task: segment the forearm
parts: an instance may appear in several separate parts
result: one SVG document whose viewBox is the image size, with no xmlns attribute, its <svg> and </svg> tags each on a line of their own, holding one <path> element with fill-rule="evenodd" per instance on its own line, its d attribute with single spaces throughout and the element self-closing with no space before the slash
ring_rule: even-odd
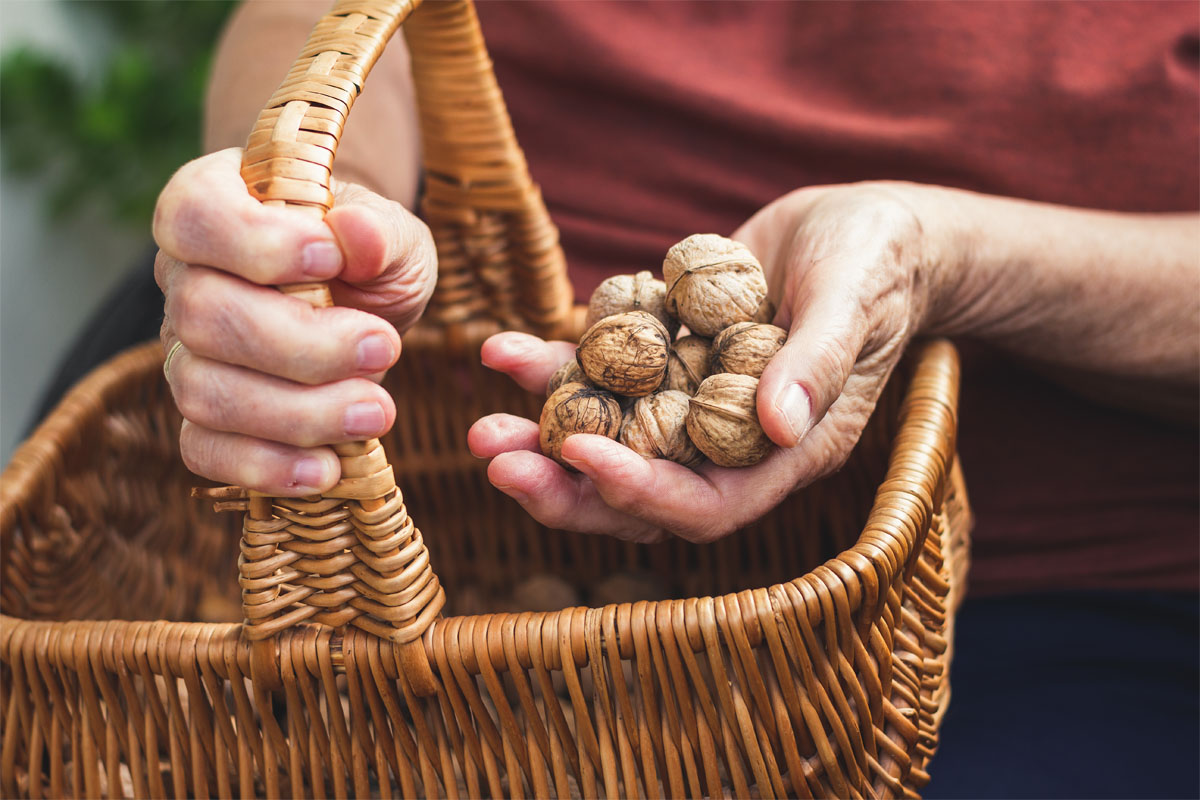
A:
<svg viewBox="0 0 1200 800">
<path fill-rule="evenodd" d="M 286 75 L 315 23 L 330 9 L 330 0 L 298 0 L 291 2 L 248 0 L 236 9 L 216 51 L 207 94 L 204 139 L 206 152 L 244 145 L 256 117 Z M 368 78 L 369 89 L 356 101 L 338 149 L 334 172 L 336 178 L 361 184 L 412 209 L 415 200 L 419 173 L 420 144 L 408 54 L 401 35 L 394 36 Z"/>
<path fill-rule="evenodd" d="M 939 276 L 926 327 L 931 332 L 978 337 L 1028 359 L 1084 372 L 1192 388 L 1200 382 L 1200 217 L 1194 214 L 1148 215 L 1090 211 L 939 189 L 937 199 L 924 204 L 923 222 L 929 218 L 950 244 L 944 272 Z"/>
</svg>

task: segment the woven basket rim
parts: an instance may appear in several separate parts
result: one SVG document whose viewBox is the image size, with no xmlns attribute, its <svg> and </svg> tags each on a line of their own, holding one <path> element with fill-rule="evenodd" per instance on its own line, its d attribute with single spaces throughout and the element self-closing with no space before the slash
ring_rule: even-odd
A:
<svg viewBox="0 0 1200 800">
<path fill-rule="evenodd" d="M 852 546 L 794 580 L 723 595 L 621 604 L 595 609 L 580 607 L 554 612 L 516 612 L 440 618 L 424 636 L 427 651 L 449 631 L 480 624 L 542 623 L 574 614 L 572 628 L 585 623 L 584 613 L 616 614 L 628 621 L 631 615 L 650 619 L 660 612 L 671 613 L 685 607 L 709 613 L 740 613 L 749 622 L 759 602 L 786 603 L 815 621 L 824 615 L 821 596 L 832 586 L 847 588 L 843 613 L 857 614 L 868 601 L 872 617 L 881 612 L 882 598 L 899 571 L 909 568 L 917 547 L 914 532 L 923 528 L 948 477 L 954 447 L 959 364 L 954 346 L 946 340 L 933 340 L 922 347 L 909 383 L 904 390 L 904 412 L 892 441 L 887 472 L 877 491 L 867 522 Z M 21 505 L 53 501 L 55 466 L 62 463 L 70 443 L 101 418 L 138 375 L 160 368 L 164 356 L 157 340 L 129 348 L 94 369 L 69 392 L 26 441 L 22 443 L 0 477 L 0 530 L 15 525 Z M 241 623 L 208 623 L 131 620 L 33 621 L 1 614 L 4 640 L 13 634 L 13 621 L 52 627 L 83 622 L 116 626 L 201 626 L 214 635 L 229 636 L 242 627 Z M 918 401 L 942 415 L 944 431 L 912 408 Z M 691 624 L 687 638 L 698 650 L 704 647 L 699 628 Z M 694 624 L 697 614 L 683 614 Z M 622 652 L 633 646 L 622 640 Z M 758 625 L 747 625 L 752 634 Z"/>
</svg>

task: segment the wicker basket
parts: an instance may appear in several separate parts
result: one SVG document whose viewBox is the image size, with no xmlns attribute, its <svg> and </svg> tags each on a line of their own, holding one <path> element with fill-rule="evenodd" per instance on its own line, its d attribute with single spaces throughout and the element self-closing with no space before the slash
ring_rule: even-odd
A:
<svg viewBox="0 0 1200 800">
<path fill-rule="evenodd" d="M 969 513 L 955 454 L 958 360 L 948 342 L 926 343 L 892 381 L 851 460 L 840 473 L 790 498 L 766 519 L 717 543 L 641 546 L 547 530 L 488 485 L 483 465 L 466 452 L 464 431 L 480 415 L 501 410 L 533 417 L 542 403 L 477 362 L 482 337 L 507 327 L 569 337 L 580 333 L 557 237 L 515 142 L 469 0 L 418 8 L 405 25 L 421 107 L 427 175 L 423 213 L 438 241 L 441 276 L 426 322 L 410 333 L 389 385 L 404 401 L 389 438 L 340 448 L 344 479 L 325 499 L 232 498 L 223 506 L 248 509 L 238 537 L 236 514 L 219 514 L 187 491 L 195 483 L 178 456 L 179 417 L 163 379 L 157 343 L 120 355 L 83 381 L 19 450 L 3 477 L 0 517 L 1 794 L 6 797 L 316 796 L 911 797 L 924 784 L 946 703 L 953 613 L 965 579 Z M 413 3 L 349 0 L 323 19 L 251 134 L 242 175 L 258 198 L 321 214 L 329 207 L 328 174 L 341 127 L 365 75 Z M 630 568 L 654 574 L 673 599 L 531 613 L 450 616 L 471 590 L 498 591 L 536 572 L 561 576 L 585 591 L 605 575 Z M 318 304 L 329 302 L 325 286 L 281 287 Z"/>
</svg>

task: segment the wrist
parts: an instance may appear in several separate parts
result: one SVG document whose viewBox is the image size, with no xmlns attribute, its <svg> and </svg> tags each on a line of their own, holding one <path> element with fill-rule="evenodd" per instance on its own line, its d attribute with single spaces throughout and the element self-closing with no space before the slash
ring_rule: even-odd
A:
<svg viewBox="0 0 1200 800">
<path fill-rule="evenodd" d="M 884 191 L 904 209 L 910 218 L 900 229 L 895 247 L 900 263 L 909 270 L 912 316 L 911 322 L 914 333 L 943 334 L 958 332 L 959 310 L 971 292 L 970 267 L 977 227 L 974 221 L 972 203 L 976 196 L 966 192 L 937 186 L 903 182 L 886 181 L 873 183 L 874 188 Z"/>
<path fill-rule="evenodd" d="M 904 197 L 915 218 L 919 241 L 914 268 L 916 287 L 924 302 L 916 330 L 928 334 L 951 335 L 967 332 L 978 311 L 985 307 L 986 281 L 981 280 L 978 259 L 981 245 L 980 234 L 984 227 L 979 220 L 987 214 L 980 207 L 984 198 L 974 193 L 937 186 L 907 184 Z"/>
</svg>

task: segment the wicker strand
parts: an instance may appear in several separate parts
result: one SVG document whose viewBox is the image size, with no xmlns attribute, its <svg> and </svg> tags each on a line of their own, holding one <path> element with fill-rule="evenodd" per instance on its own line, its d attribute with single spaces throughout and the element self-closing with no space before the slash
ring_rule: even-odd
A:
<svg viewBox="0 0 1200 800">
<path fill-rule="evenodd" d="M 556 293 L 525 295 L 525 285 L 561 286 L 536 260 L 557 258 L 549 220 L 521 216 L 532 189 L 503 140 L 449 112 L 464 99 L 449 88 L 421 100 L 460 123 L 440 132 L 438 197 L 472 198 L 456 217 L 444 206 L 444 230 L 462 237 L 448 279 L 483 287 L 456 328 L 411 334 L 390 386 L 424 386 L 385 443 L 414 508 L 440 535 L 429 543 L 449 584 L 497 590 L 531 571 L 558 573 L 581 585 L 608 572 L 646 568 L 666 580 L 677 600 L 441 619 L 442 589 L 377 442 L 340 447 L 347 485 L 325 498 L 270 499 L 221 488 L 179 501 L 191 481 L 178 456 L 179 417 L 161 374 L 162 355 L 156 343 L 118 358 L 79 385 L 16 455 L 0 484 L 0 793 L 5 796 L 588 797 L 608 796 L 915 797 L 926 781 L 946 703 L 955 609 L 965 586 L 970 515 L 955 452 L 958 363 L 949 343 L 931 342 L 916 353 L 905 393 L 893 381 L 845 470 L 793 497 L 757 526 L 703 548 L 680 541 L 644 548 L 546 530 L 488 487 L 485 470 L 461 448 L 461 431 L 484 411 L 536 414 L 538 401 L 482 368 L 474 353 L 497 319 L 532 319 L 558 302 Z M 271 157 L 252 164 L 255 187 L 296 197 L 321 214 L 320 185 L 352 98 L 392 26 L 385 17 L 404 3 L 340 2 L 267 110 L 247 149 L 262 157 L 275 142 L 302 161 L 293 173 Z M 456 0 L 424 7 L 415 22 L 428 51 L 460 59 L 492 121 L 502 116 L 482 79 L 485 54 L 464 55 L 453 42 L 474 15 Z M 237 537 L 204 507 L 211 500 L 250 507 L 239 548 L 247 625 L 164 621 L 230 617 L 220 599 L 237 593 L 224 575 Z M 498 264 L 529 247 L 525 277 L 507 283 Z M 453 148 L 478 154 L 465 172 L 450 175 Z M 308 284 L 297 293 L 320 300 L 320 288 Z M 579 308 L 554 324 L 579 325 Z"/>
<path fill-rule="evenodd" d="M 146 623 L 61 623 L 1 621 L 0 656 L 6 670 L 1 708 L 7 736 L 0 757 L 0 785 L 6 796 L 47 795 L 147 796 L 166 794 L 477 796 L 700 795 L 744 790 L 763 796 L 912 796 L 924 780 L 944 702 L 949 610 L 955 601 L 953 532 L 965 522 L 956 470 L 951 472 L 920 542 L 902 524 L 889 533 L 916 548 L 911 573 L 877 547 L 859 561 L 845 554 L 802 578 L 765 589 L 712 598 L 443 620 L 423 643 L 444 682 L 436 697 L 419 698 L 403 680 L 406 671 L 379 638 L 350 630 L 341 645 L 348 688 L 339 694 L 328 628 L 296 627 L 279 635 L 281 691 L 247 683 L 253 651 L 234 625 Z M 926 466 L 899 453 L 892 461 L 907 475 Z M 279 514 L 316 516 L 326 512 L 312 504 Z M 911 517 L 920 518 L 919 504 L 890 505 Z M 344 514 L 326 525 L 346 525 Z"/>
<path fill-rule="evenodd" d="M 351 624 L 401 644 L 416 641 L 444 605 L 444 594 L 428 562 L 421 536 L 409 520 L 379 440 L 336 445 L 342 479 L 323 499 L 315 502 L 250 498 L 239 565 L 248 638 L 260 642 L 306 620 L 337 627 Z M 241 171 L 250 191 L 264 203 L 289 205 L 321 215 L 331 207 L 330 179 L 333 160 L 345 121 L 368 73 L 394 31 L 416 6 L 414 1 L 341 0 L 315 27 L 297 62 L 267 104 L 249 137 Z M 317 282 L 279 287 L 283 291 L 321 308 L 333 304 L 327 286 Z M 271 660 L 273 654 L 263 649 L 258 660 Z"/>
<path fill-rule="evenodd" d="M 458 324 L 483 318 L 494 320 L 504 328 L 529 328 L 544 335 L 558 331 L 572 312 L 573 296 L 557 234 L 517 141 L 488 57 L 473 5 L 467 0 L 426 5 L 403 28 L 411 54 L 424 148 L 426 179 L 422 210 L 438 244 L 439 282 L 426 315 L 444 324 Z"/>
<path fill-rule="evenodd" d="M 571 293 L 557 236 L 516 141 L 486 53 L 473 7 L 464 0 L 431 7 L 414 16 L 407 27 L 426 143 L 427 190 L 424 209 L 439 243 L 440 277 L 430 317 L 458 327 L 485 316 L 507 327 L 528 326 L 543 333 L 559 329 L 571 314 Z M 420 533 L 361 524 L 362 516 L 398 499 L 394 477 L 377 440 L 334 447 L 342 466 L 342 481 L 325 496 L 350 500 L 359 546 L 338 552 L 328 542 L 349 543 L 295 519 L 286 536 L 262 538 L 273 509 L 268 500 L 250 500 L 246 534 L 259 544 L 243 548 L 246 614 L 249 637 L 260 641 L 302 621 L 355 625 L 401 643 L 416 640 L 440 608 L 443 596 L 431 568 L 411 569 L 404 545 L 420 541 Z M 316 26 L 298 61 L 266 106 L 248 140 L 242 172 L 253 194 L 266 203 L 294 206 L 321 215 L 331 207 L 330 173 L 344 122 L 366 76 L 394 30 L 415 3 L 343 0 Z M 324 542 L 320 565 L 344 571 L 340 583 L 327 573 L 310 573 L 317 561 L 285 555 L 312 542 Z M 327 287 L 316 282 L 280 287 L 320 308 L 331 304 Z M 265 565 L 278 565 L 273 590 L 263 587 Z M 384 553 L 381 540 L 397 545 Z M 225 508 L 241 508 L 240 501 L 230 501 Z M 359 560 L 341 558 L 347 551 Z"/>
</svg>

